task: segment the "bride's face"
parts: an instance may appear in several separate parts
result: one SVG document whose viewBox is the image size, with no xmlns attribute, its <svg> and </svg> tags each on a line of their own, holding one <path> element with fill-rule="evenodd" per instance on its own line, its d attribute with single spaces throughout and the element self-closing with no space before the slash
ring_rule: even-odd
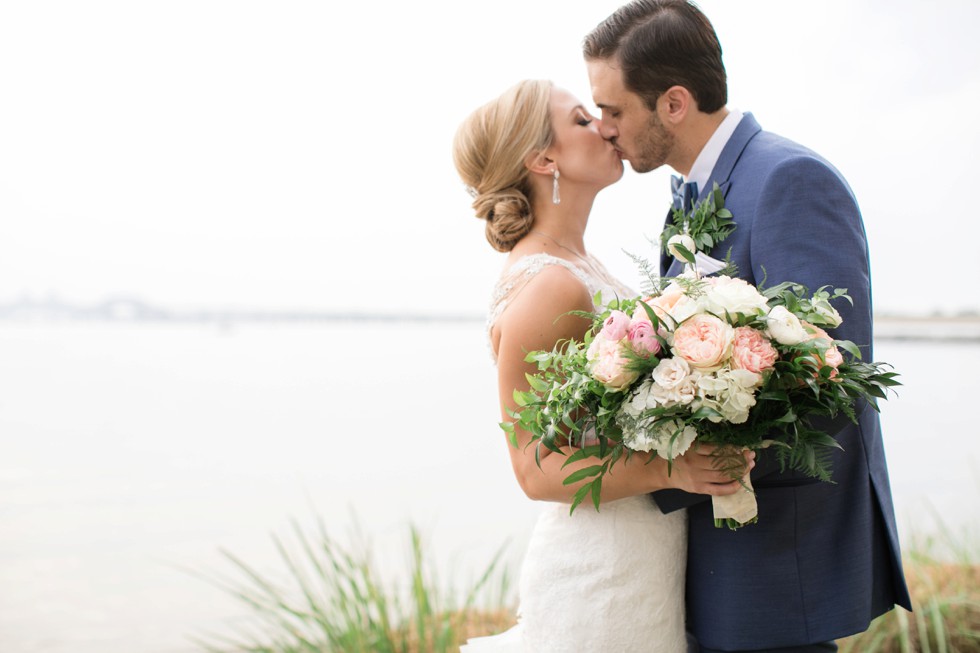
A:
<svg viewBox="0 0 980 653">
<path fill-rule="evenodd" d="M 551 92 L 551 117 L 555 137 L 553 145 L 549 149 L 549 157 L 555 161 L 560 175 L 560 183 L 578 183 L 598 190 L 619 180 L 623 173 L 623 163 L 618 151 L 611 143 L 603 138 L 600 132 L 600 121 L 589 113 L 578 99 L 567 91 L 556 88 Z"/>
</svg>

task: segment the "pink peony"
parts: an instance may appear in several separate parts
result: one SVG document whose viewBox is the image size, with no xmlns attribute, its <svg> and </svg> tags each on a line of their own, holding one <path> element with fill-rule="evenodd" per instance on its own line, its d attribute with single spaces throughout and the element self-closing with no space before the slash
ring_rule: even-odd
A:
<svg viewBox="0 0 980 653">
<path fill-rule="evenodd" d="M 732 354 L 732 368 L 741 369 L 753 372 L 758 374 L 773 367 L 779 354 L 762 332 L 750 327 L 739 327 L 734 330 L 734 336 Z"/>
<path fill-rule="evenodd" d="M 638 320 L 631 325 L 627 333 L 627 339 L 633 351 L 642 356 L 648 357 L 656 354 L 660 351 L 661 345 L 650 322 L 643 320 Z"/>
<path fill-rule="evenodd" d="M 618 341 L 626 337 L 631 322 L 630 317 L 621 311 L 613 310 L 604 322 L 601 332 L 602 337 L 610 341 Z"/>
<path fill-rule="evenodd" d="M 719 368 L 732 354 L 733 328 L 717 317 L 707 314 L 697 314 L 679 326 L 674 333 L 673 350 L 676 355 L 685 359 L 694 367 L 703 371 Z"/>
<path fill-rule="evenodd" d="M 607 340 L 600 334 L 593 340 L 588 349 L 586 355 L 589 362 L 591 375 L 610 390 L 619 391 L 624 389 L 637 378 L 638 373 L 627 368 L 629 360 L 621 354 L 621 342 Z"/>
</svg>

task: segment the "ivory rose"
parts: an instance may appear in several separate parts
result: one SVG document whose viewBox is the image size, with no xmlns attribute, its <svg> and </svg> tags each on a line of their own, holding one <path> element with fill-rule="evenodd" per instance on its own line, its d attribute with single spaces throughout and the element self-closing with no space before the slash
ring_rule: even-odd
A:
<svg viewBox="0 0 980 653">
<path fill-rule="evenodd" d="M 732 368 L 743 369 L 759 374 L 773 367 L 779 354 L 762 332 L 750 327 L 739 327 L 734 330 L 732 357 Z"/>
<path fill-rule="evenodd" d="M 783 306 L 776 306 L 771 309 L 766 319 L 769 335 L 780 344 L 789 345 L 799 344 L 809 338 L 798 317 Z"/>
<path fill-rule="evenodd" d="M 814 311 L 819 318 L 819 322 L 833 328 L 839 327 L 842 322 L 842 318 L 838 311 L 826 299 L 820 298 L 814 301 L 812 305 Z"/>
<path fill-rule="evenodd" d="M 676 234 L 668 239 L 667 246 L 668 252 L 674 257 L 682 261 L 686 261 L 685 257 L 681 255 L 680 251 L 677 248 L 678 245 L 682 247 L 693 254 L 697 251 L 695 242 L 691 236 L 686 234 Z"/>
<path fill-rule="evenodd" d="M 769 310 L 766 298 L 758 292 L 756 288 L 741 278 L 722 277 L 708 277 L 704 303 L 705 310 L 720 317 L 729 314 L 763 315 Z"/>
<path fill-rule="evenodd" d="M 660 362 L 651 375 L 653 383 L 650 393 L 656 402 L 664 406 L 669 406 L 679 404 L 689 404 L 695 398 L 696 390 L 696 382 L 700 375 L 697 371 L 692 371 L 690 364 L 684 358 L 674 357 Z"/>
<path fill-rule="evenodd" d="M 733 329 L 730 325 L 715 316 L 707 314 L 697 314 L 679 326 L 674 332 L 673 349 L 674 354 L 683 358 L 700 371 L 710 371 L 719 367 L 729 358 L 732 349 Z"/>
</svg>

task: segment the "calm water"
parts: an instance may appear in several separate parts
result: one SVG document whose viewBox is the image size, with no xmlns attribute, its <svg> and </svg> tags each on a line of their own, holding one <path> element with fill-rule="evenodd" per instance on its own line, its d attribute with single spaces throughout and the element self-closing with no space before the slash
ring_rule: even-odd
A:
<svg viewBox="0 0 980 653">
<path fill-rule="evenodd" d="M 537 512 L 512 480 L 503 437 L 496 426 L 494 372 L 479 324 L 201 327 L 150 325 L 2 323 L 0 331 L 0 651 L 16 653 L 182 653 L 196 650 L 189 636 L 235 628 L 238 605 L 183 569 L 229 571 L 218 552 L 223 547 L 272 574 L 279 569 L 269 534 L 287 534 L 291 517 L 310 525 L 316 513 L 342 541 L 357 521 L 381 552 L 394 552 L 389 568 L 400 569 L 410 522 L 420 526 L 441 576 L 475 574 L 506 541 L 515 565 Z M 975 501 L 980 491 L 980 441 L 975 420 L 963 413 L 977 401 L 968 391 L 980 362 L 980 345 L 880 342 L 876 354 L 903 373 L 905 386 L 882 407 L 887 449 L 901 532 L 934 532 L 937 517 L 955 530 L 976 526 Z"/>
</svg>

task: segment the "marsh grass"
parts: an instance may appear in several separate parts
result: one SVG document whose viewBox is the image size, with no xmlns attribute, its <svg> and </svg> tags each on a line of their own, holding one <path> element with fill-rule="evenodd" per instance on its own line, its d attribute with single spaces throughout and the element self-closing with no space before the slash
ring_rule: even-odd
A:
<svg viewBox="0 0 980 653">
<path fill-rule="evenodd" d="M 362 542 L 346 548 L 331 537 L 319 519 L 314 533 L 308 534 L 293 520 L 290 541 L 275 535 L 271 536 L 283 568 L 274 580 L 227 551 L 221 551 L 234 575 L 198 574 L 249 609 L 248 626 L 237 628 L 236 637 L 214 635 L 196 642 L 211 653 L 454 653 L 467 638 L 501 632 L 515 623 L 514 612 L 509 603 L 509 576 L 500 563 L 503 547 L 463 594 L 439 584 L 426 558 L 422 539 L 416 527 L 409 527 L 409 581 L 395 586 L 384 581 L 369 546 Z M 978 542 L 975 537 L 956 538 L 940 526 L 940 536 L 913 540 L 903 561 L 915 611 L 910 613 L 898 608 L 875 620 L 866 632 L 839 641 L 840 653 L 980 653 L 980 566 L 976 548 L 955 542 Z"/>
<path fill-rule="evenodd" d="M 940 523 L 938 536 L 914 538 L 903 562 L 912 601 L 913 613 L 897 608 L 875 620 L 866 632 L 838 641 L 840 653 L 980 653 L 980 557 L 977 550 L 977 538 L 966 534 L 957 537 Z"/>
<path fill-rule="evenodd" d="M 215 635 L 194 638 L 196 643 L 211 653 L 309 653 L 313 652 L 378 653 L 440 653 L 458 650 L 458 645 L 469 637 L 505 629 L 513 621 L 512 611 L 503 607 L 510 586 L 506 570 L 499 568 L 503 547 L 465 593 L 440 585 L 424 555 L 422 538 L 415 526 L 410 528 L 410 558 L 408 583 L 397 586 L 385 582 L 373 558 L 371 548 L 363 539 L 346 548 L 328 534 L 320 519 L 313 534 L 308 533 L 293 519 L 290 539 L 271 536 L 284 572 L 274 576 L 258 570 L 228 551 L 220 552 L 232 569 L 232 574 L 194 573 L 229 595 L 249 611 L 248 625 L 233 636 Z"/>
</svg>

